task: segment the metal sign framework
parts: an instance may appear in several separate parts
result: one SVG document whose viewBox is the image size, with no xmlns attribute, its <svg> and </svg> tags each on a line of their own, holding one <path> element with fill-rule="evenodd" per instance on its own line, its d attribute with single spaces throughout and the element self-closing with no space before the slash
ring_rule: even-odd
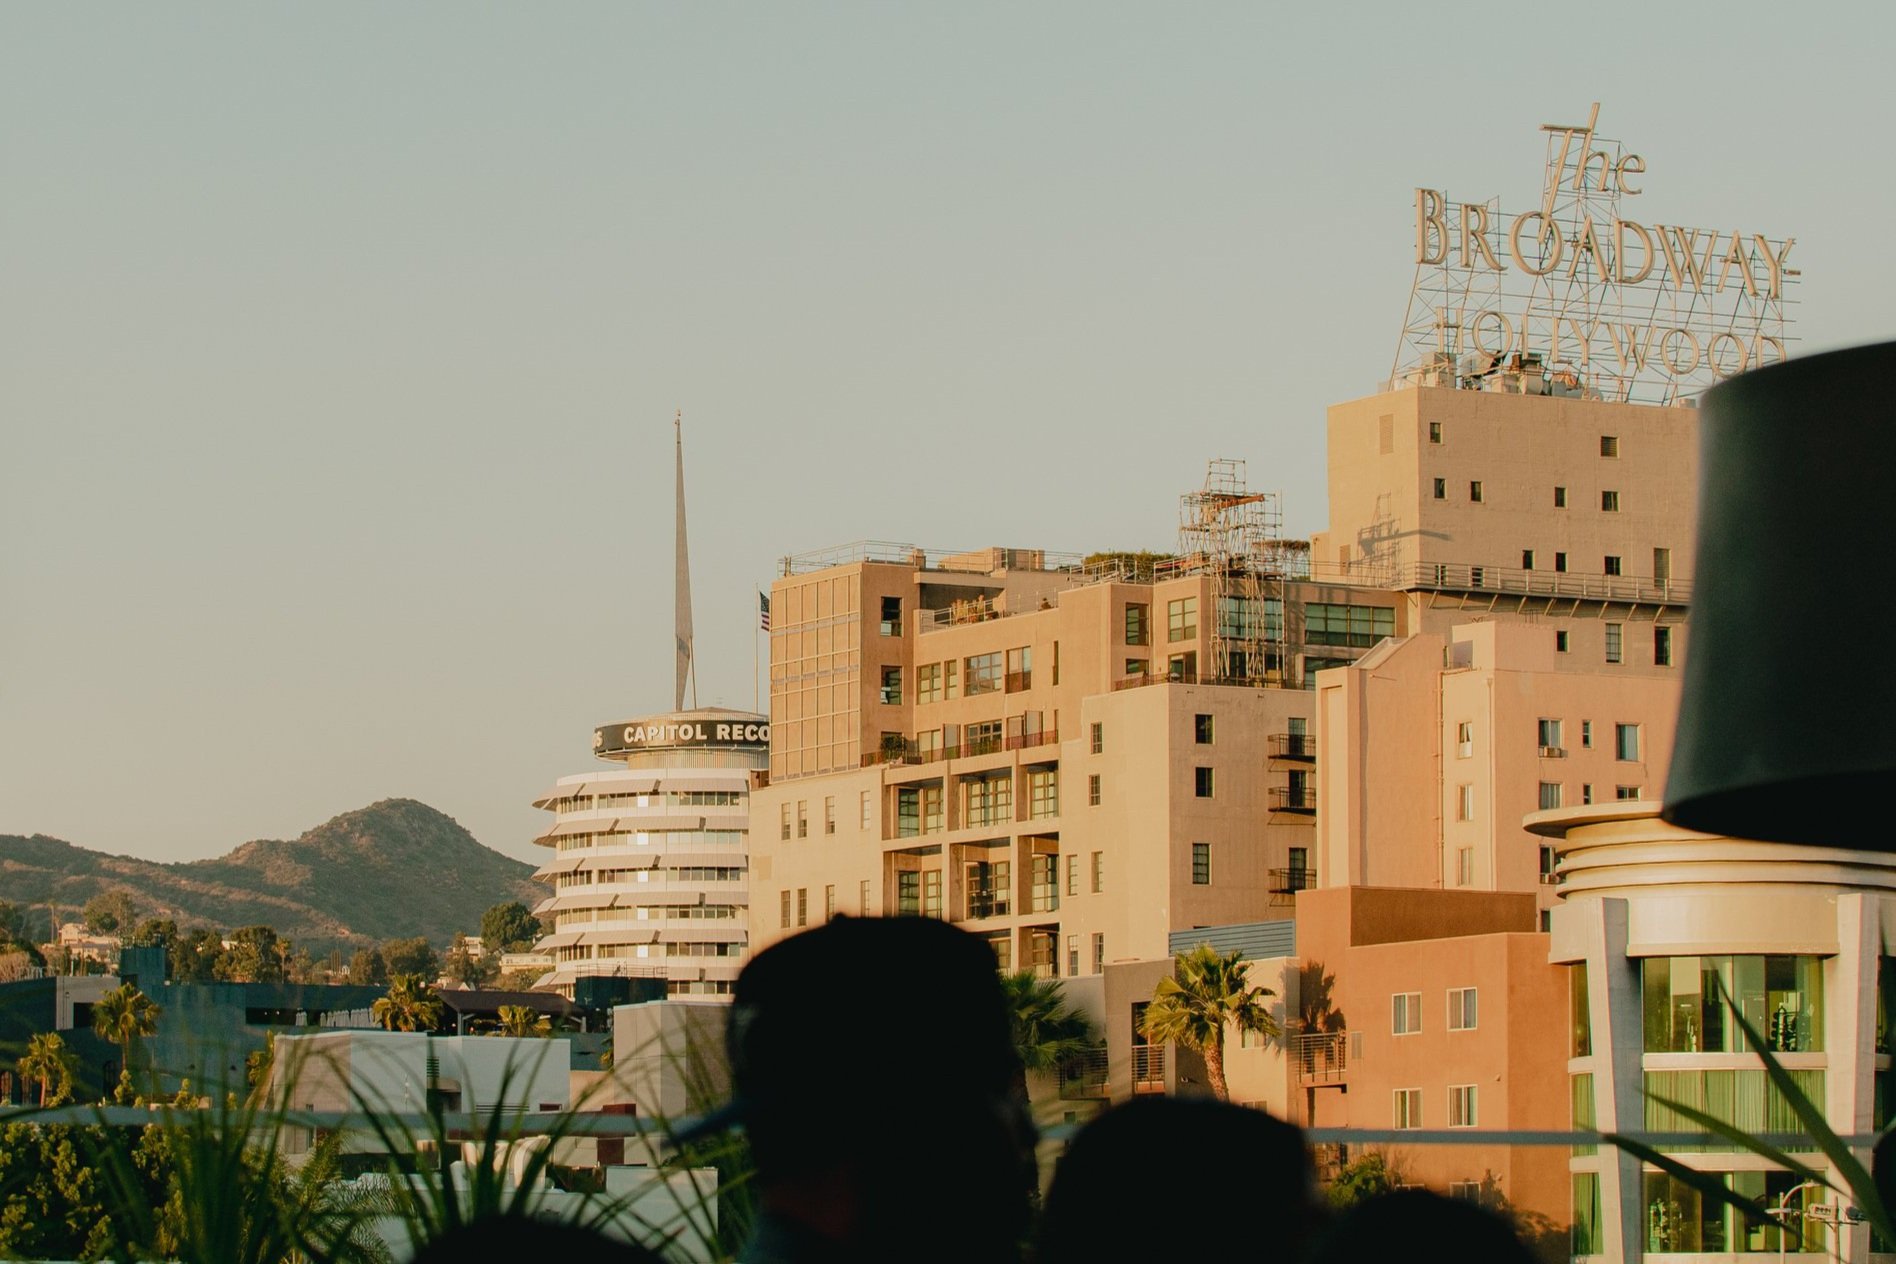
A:
<svg viewBox="0 0 1896 1264">
<path fill-rule="evenodd" d="M 1630 181 L 1646 171 L 1644 159 L 1596 132 L 1599 105 L 1595 102 L 1585 125 L 1547 124 L 1540 206 L 1522 215 L 1504 216 L 1497 199 L 1461 205 L 1432 190 L 1417 190 L 1417 269 L 1391 376 L 1392 384 L 1449 385 L 1670 404 L 1699 393 L 1734 372 L 1785 357 L 1797 270 L 1787 264 L 1794 239 L 1630 221 L 1622 217 L 1623 198 L 1641 193 Z"/>
</svg>

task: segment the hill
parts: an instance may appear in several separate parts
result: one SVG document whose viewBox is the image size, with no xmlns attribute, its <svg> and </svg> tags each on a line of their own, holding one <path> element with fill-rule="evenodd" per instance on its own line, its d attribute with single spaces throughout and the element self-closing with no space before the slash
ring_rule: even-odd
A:
<svg viewBox="0 0 1896 1264">
<path fill-rule="evenodd" d="M 528 879 L 533 867 L 485 847 L 450 817 L 418 801 L 392 798 L 336 817 L 294 840 L 253 840 L 218 858 L 169 865 L 98 852 L 47 836 L 0 835 L 0 891 L 9 902 L 30 906 L 55 901 L 68 921 L 91 896 L 120 887 L 131 891 L 141 917 L 174 917 L 182 927 L 201 923 L 224 929 L 261 923 L 310 948 L 421 935 L 442 946 L 458 931 L 477 933 L 481 915 L 492 904 L 518 899 L 532 906 L 547 893 Z"/>
</svg>

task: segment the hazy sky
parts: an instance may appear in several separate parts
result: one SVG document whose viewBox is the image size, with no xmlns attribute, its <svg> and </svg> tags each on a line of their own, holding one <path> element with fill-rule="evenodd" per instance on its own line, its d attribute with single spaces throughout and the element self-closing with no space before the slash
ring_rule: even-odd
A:
<svg viewBox="0 0 1896 1264">
<path fill-rule="evenodd" d="M 1601 129 L 1648 160 L 1639 219 L 1796 236 L 1804 351 L 1896 336 L 1887 11 L 1877 6 L 1114 5 L 1064 5 L 7 5 L 0 16 L 0 827 L 165 860 L 209 855 L 252 837 L 285 837 L 382 796 L 415 796 L 453 815 L 489 845 L 527 857 L 541 818 L 527 803 L 554 776 L 589 768 L 592 725 L 670 706 L 670 417 L 685 410 L 702 702 L 750 706 L 754 595 L 780 555 L 868 537 L 942 546 L 1165 547 L 1207 457 L 1247 458 L 1253 484 L 1286 492 L 1290 530 L 1323 525 L 1323 408 L 1373 390 L 1390 369 L 1410 284 L 1414 186 L 1523 209 L 1538 196 L 1542 122 L 1575 122 L 1602 100 Z"/>
</svg>

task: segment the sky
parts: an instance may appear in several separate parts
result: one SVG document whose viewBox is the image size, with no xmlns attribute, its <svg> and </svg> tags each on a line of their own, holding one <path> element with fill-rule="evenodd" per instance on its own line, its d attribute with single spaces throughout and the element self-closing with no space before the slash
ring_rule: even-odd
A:
<svg viewBox="0 0 1896 1264">
<path fill-rule="evenodd" d="M 671 418 L 684 414 L 701 703 L 751 707 L 755 597 L 783 555 L 870 538 L 939 547 L 1168 548 L 1178 503 L 1214 456 L 1246 459 L 1252 486 L 1283 492 L 1288 532 L 1324 526 L 1324 408 L 1374 391 L 1390 370 L 1412 282 L 1415 187 L 1525 209 L 1538 197 L 1544 122 L 1580 122 L 1601 101 L 1600 130 L 1647 159 L 1638 219 L 1797 237 L 1800 353 L 1896 337 L 1896 173 L 1873 138 L 1888 115 L 1886 12 L 1835 6 L 1147 5 L 1080 4 L 16 4 L 0 9 L 0 833 L 37 833 L 161 861 L 216 855 L 251 837 L 288 837 L 380 797 L 417 797 L 456 818 L 488 846 L 532 860 L 543 817 L 529 802 L 558 775 L 589 770 L 592 726 L 670 707 Z"/>
</svg>

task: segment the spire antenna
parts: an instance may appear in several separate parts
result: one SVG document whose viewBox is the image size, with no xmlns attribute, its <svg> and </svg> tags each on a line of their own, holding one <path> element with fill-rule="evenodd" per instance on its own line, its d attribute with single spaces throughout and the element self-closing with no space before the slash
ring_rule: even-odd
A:
<svg viewBox="0 0 1896 1264">
<path fill-rule="evenodd" d="M 691 680 L 693 705 L 696 705 L 695 676 L 693 660 L 693 635 L 687 541 L 685 487 L 682 445 L 682 409 L 674 417 L 676 456 L 675 588 L 675 634 L 676 658 L 674 710 L 684 710 L 687 678 Z"/>
</svg>

